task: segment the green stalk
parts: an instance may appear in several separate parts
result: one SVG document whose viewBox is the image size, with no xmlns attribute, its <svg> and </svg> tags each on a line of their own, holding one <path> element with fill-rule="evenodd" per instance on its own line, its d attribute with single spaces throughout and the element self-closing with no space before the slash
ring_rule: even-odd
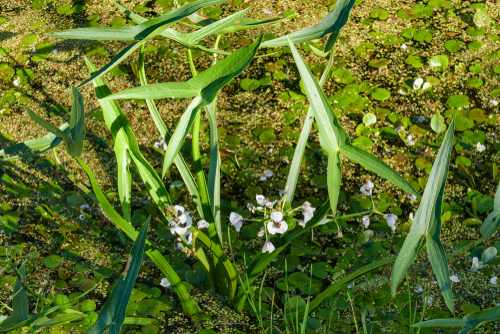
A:
<svg viewBox="0 0 500 334">
<path fill-rule="evenodd" d="M 49 305 L 52 305 L 52 301 L 40 295 L 32 290 L 29 286 L 25 284 L 24 279 L 22 275 L 16 267 L 10 260 L 8 263 L 9 265 L 13 270 L 22 287 L 31 295 L 38 298 L 42 300 Z"/>
</svg>

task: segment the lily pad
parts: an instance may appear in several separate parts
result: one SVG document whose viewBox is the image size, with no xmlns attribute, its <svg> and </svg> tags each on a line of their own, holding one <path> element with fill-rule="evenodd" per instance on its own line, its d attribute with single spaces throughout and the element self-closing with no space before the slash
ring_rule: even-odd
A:
<svg viewBox="0 0 500 334">
<path fill-rule="evenodd" d="M 387 100 L 391 95 L 389 91 L 385 89 L 381 88 L 376 88 L 374 92 L 371 93 L 371 97 L 376 100 Z"/>
<path fill-rule="evenodd" d="M 260 87 L 260 83 L 259 80 L 254 79 L 250 79 L 246 78 L 248 79 L 243 79 L 240 84 L 241 88 L 242 88 L 247 91 L 251 91 L 256 89 Z"/>
</svg>

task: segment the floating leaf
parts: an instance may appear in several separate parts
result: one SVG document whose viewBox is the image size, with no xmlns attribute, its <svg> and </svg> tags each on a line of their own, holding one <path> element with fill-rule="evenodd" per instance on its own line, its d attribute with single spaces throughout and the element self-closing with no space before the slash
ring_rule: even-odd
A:
<svg viewBox="0 0 500 334">
<path fill-rule="evenodd" d="M 371 97 L 376 100 L 387 100 L 391 95 L 389 91 L 385 89 L 381 88 L 376 88 L 374 92 L 371 93 Z"/>
</svg>

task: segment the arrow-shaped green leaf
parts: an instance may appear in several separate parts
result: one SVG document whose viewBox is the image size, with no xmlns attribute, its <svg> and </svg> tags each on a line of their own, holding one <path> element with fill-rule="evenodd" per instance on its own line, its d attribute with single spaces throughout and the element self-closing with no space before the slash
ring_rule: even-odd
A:
<svg viewBox="0 0 500 334">
<path fill-rule="evenodd" d="M 448 267 L 443 247 L 440 240 L 441 226 L 441 212 L 444 192 L 452 149 L 455 119 L 453 118 L 436 158 L 428 180 L 427 185 L 418 210 L 415 216 L 413 224 L 409 233 L 400 251 L 392 272 L 391 285 L 392 294 L 395 296 L 399 283 L 409 267 L 415 259 L 422 244 L 425 240 L 430 261 L 446 303 L 450 310 L 453 312 L 454 306 Z"/>
<path fill-rule="evenodd" d="M 110 334 L 119 334 L 120 330 L 125 318 L 127 307 L 143 258 L 146 239 L 149 223 L 149 217 L 141 229 L 132 249 L 129 256 L 127 265 L 124 271 L 120 276 L 118 280 L 106 302 L 103 306 L 95 323 L 88 329 L 87 334 L 101 334 L 108 330 Z"/>
<path fill-rule="evenodd" d="M 23 287 L 18 277 L 15 282 L 14 291 L 14 296 L 12 304 L 13 312 L 11 315 L 0 324 L 0 331 L 6 331 L 10 330 L 28 319 L 29 306 L 28 297 L 27 291 Z M 26 273 L 24 263 L 19 270 L 24 281 L 23 283 L 26 283 Z"/>
</svg>

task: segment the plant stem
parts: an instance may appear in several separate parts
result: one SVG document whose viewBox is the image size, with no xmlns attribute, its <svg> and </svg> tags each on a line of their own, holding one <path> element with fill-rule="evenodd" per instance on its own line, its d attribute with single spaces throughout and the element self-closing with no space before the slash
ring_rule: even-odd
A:
<svg viewBox="0 0 500 334">
<path fill-rule="evenodd" d="M 359 330 L 355 316 L 355 314 L 353 306 L 352 300 L 348 291 L 347 294 L 349 299 L 352 312 L 353 316 L 353 320 L 355 325 L 356 331 L 357 334 L 359 334 Z"/>
<path fill-rule="evenodd" d="M 21 284 L 21 285 L 29 294 L 42 300 L 46 303 L 50 305 L 52 305 L 52 301 L 34 292 L 29 286 L 25 284 L 23 276 L 12 262 L 9 262 L 10 267 L 12 268 L 17 278 Z"/>
</svg>

